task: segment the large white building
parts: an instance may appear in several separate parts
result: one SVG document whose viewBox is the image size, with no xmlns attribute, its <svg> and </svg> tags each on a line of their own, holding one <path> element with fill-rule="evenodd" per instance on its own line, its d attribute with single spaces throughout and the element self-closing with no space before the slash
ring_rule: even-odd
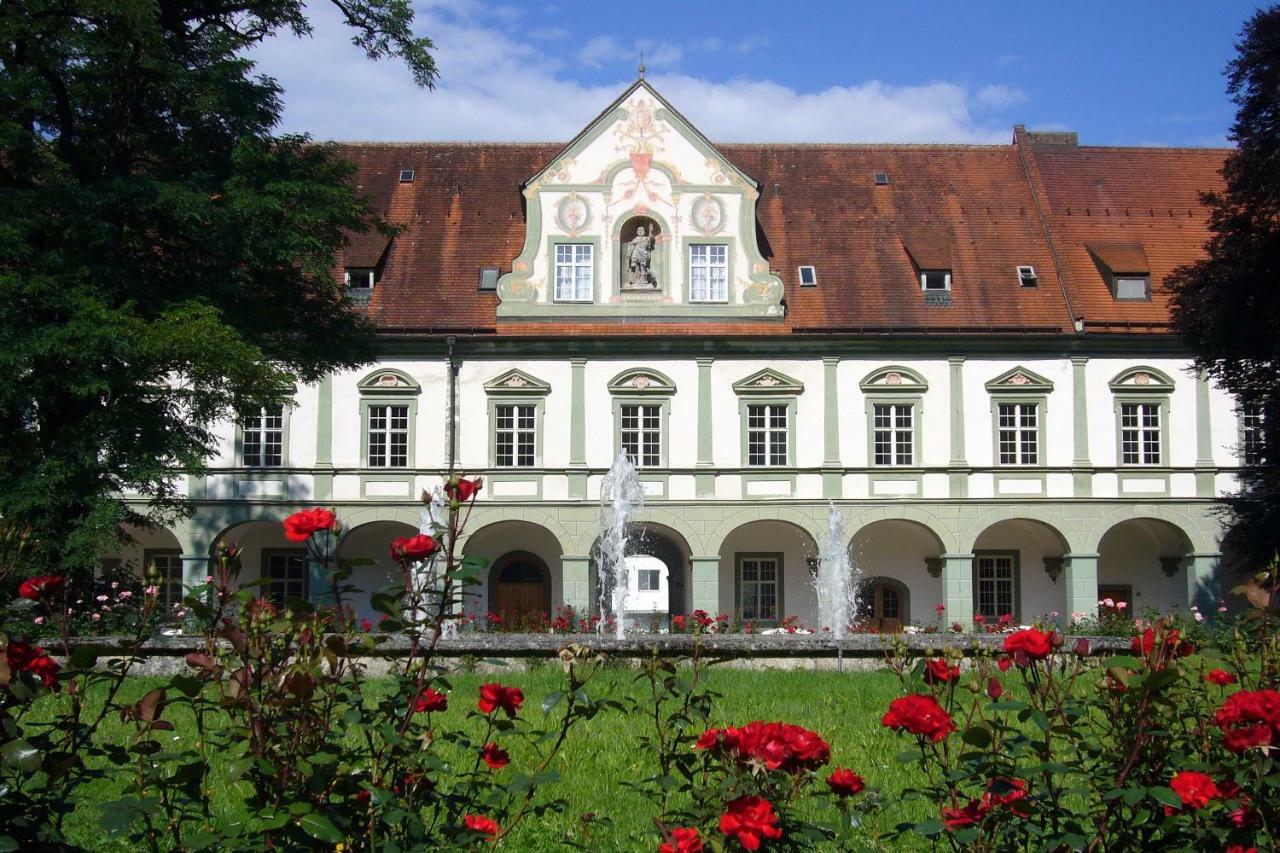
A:
<svg viewBox="0 0 1280 853">
<path fill-rule="evenodd" d="M 388 542 L 417 528 L 420 495 L 453 468 L 486 479 L 464 548 L 493 561 L 474 608 L 506 611 L 590 608 L 601 478 L 620 448 L 634 455 L 648 495 L 640 549 L 669 566 L 672 612 L 701 608 L 765 624 L 793 614 L 812 626 L 817 618 L 809 567 L 832 500 L 845 513 L 852 557 L 867 579 L 870 616 L 881 626 L 933 621 L 940 603 L 948 622 L 1011 613 L 1022 622 L 1047 613 L 1095 612 L 1100 595 L 1159 610 L 1216 601 L 1222 549 L 1214 499 L 1231 490 L 1251 432 L 1228 396 L 1188 370 L 1189 354 L 1169 329 L 1164 276 L 1200 253 L 1207 234 L 1198 191 L 1217 188 L 1224 151 L 1079 147 L 1074 134 L 1015 131 L 1010 146 L 713 145 L 641 79 L 569 144 L 344 144 L 358 181 L 399 234 L 354 237 L 337 274 L 381 329 L 380 361 L 296 391 L 296 406 L 226 426 L 212 473 L 187 478 L 195 517 L 173 530 L 138 532 L 138 546 L 117 559 L 156 562 L 176 580 L 202 580 L 213 543 L 223 537 L 244 547 L 244 577 L 271 576 L 275 594 L 319 594 L 303 551 L 283 538 L 278 521 L 301 506 L 333 505 L 349 529 L 343 553 L 377 558 L 355 578 L 370 590 L 386 583 Z"/>
</svg>

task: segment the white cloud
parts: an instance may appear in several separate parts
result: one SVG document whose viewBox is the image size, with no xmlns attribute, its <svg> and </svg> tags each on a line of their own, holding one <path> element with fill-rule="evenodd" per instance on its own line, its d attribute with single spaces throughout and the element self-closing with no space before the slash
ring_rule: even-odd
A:
<svg viewBox="0 0 1280 853">
<path fill-rule="evenodd" d="M 396 59 L 372 63 L 350 42 L 347 32 L 327 5 L 312 7 L 314 37 L 301 40 L 281 35 L 253 52 L 260 72 L 276 77 L 285 90 L 284 130 L 309 133 L 320 139 L 367 140 L 565 140 L 572 138 L 634 79 L 639 43 L 632 49 L 605 35 L 589 41 L 593 59 L 619 75 L 608 83 L 590 86 L 572 78 L 560 51 L 548 51 L 493 27 L 493 19 L 476 0 L 436 0 L 420 8 L 417 29 L 433 38 L 440 78 L 434 91 L 416 89 L 407 70 Z M 711 139 L 725 141 L 1007 142 L 1010 134 L 1006 121 L 991 114 L 1024 97 L 1009 87 L 990 85 L 976 90 L 944 80 L 900 87 L 873 80 L 807 92 L 764 79 L 707 80 L 678 72 L 680 45 L 651 41 L 644 49 L 653 85 Z M 758 43 L 717 43 L 718 49 L 756 49 Z"/>
</svg>

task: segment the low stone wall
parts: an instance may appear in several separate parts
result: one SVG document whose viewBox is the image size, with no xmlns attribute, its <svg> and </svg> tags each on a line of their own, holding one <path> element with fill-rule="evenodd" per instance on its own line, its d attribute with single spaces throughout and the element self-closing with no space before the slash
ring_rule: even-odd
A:
<svg viewBox="0 0 1280 853">
<path fill-rule="evenodd" d="M 896 643 L 913 653 L 929 655 L 956 648 L 966 655 L 1002 649 L 1004 634 L 972 635 L 941 634 L 887 635 L 855 634 L 838 641 L 822 635 L 781 635 L 709 634 L 702 637 L 704 656 L 727 661 L 726 665 L 753 668 L 777 668 L 866 670 L 879 668 Z M 535 634 L 476 633 L 439 641 L 436 655 L 459 669 L 499 670 L 534 665 L 553 659 L 559 650 L 572 642 L 587 645 L 614 658 L 640 660 L 656 654 L 663 657 L 687 657 L 693 650 L 695 638 L 690 635 L 662 635 L 638 634 L 619 639 L 591 634 Z M 145 642 L 131 671 L 138 675 L 166 675 L 186 670 L 184 658 L 189 652 L 203 650 L 203 642 L 196 636 L 162 636 Z M 375 676 L 386 670 L 386 660 L 407 655 L 410 643 L 403 635 L 377 635 L 377 652 L 369 657 L 369 674 Z M 1074 650 L 1078 639 L 1088 640 L 1090 655 L 1102 655 L 1129 650 L 1130 642 L 1126 637 L 1066 637 L 1062 650 Z M 101 658 L 119 657 L 130 649 L 130 640 L 119 637 L 74 639 L 71 645 L 93 647 Z"/>
</svg>

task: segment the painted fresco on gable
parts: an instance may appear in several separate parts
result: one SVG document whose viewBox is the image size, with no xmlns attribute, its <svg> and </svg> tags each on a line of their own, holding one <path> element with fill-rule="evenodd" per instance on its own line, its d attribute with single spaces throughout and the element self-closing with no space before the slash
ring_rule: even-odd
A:
<svg viewBox="0 0 1280 853">
<path fill-rule="evenodd" d="M 638 82 L 525 187 L 527 218 L 525 246 L 498 284 L 498 318 L 544 317 L 549 318 L 668 316 L 719 320 L 727 317 L 779 319 L 784 315 L 782 282 L 760 253 L 756 238 L 755 205 L 758 193 L 752 180 L 739 172 L 645 83 Z"/>
</svg>

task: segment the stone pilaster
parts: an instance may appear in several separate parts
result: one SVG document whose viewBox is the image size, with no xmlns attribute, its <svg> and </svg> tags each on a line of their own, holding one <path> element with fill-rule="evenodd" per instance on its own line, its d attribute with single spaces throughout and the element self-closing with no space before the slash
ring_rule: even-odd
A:
<svg viewBox="0 0 1280 853">
<path fill-rule="evenodd" d="M 972 625 L 974 610 L 973 583 L 973 554 L 943 554 L 941 558 L 942 562 L 942 577 L 946 624 L 958 623 L 967 627 Z"/>
<path fill-rule="evenodd" d="M 590 599 L 590 587 L 589 576 L 591 560 L 589 556 L 565 556 L 561 557 L 562 573 L 563 601 L 566 606 L 572 606 L 577 613 L 585 614 L 591 611 L 594 603 Z"/>
<path fill-rule="evenodd" d="M 719 585 L 720 556 L 696 556 L 691 558 L 692 570 L 692 610 L 701 609 L 712 615 L 718 614 L 720 604 Z"/>
<path fill-rule="evenodd" d="M 1098 589 L 1098 553 L 1071 553 L 1064 555 L 1063 572 L 1065 600 L 1063 619 L 1069 622 L 1075 614 L 1080 613 L 1087 617 L 1095 617 L 1097 613 Z"/>
</svg>

